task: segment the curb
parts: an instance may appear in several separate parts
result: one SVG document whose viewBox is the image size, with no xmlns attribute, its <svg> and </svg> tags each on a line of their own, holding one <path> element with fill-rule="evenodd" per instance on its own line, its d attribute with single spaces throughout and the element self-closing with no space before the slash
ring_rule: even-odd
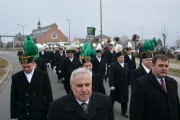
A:
<svg viewBox="0 0 180 120">
<path fill-rule="evenodd" d="M 3 57 L 0 57 L 4 59 L 8 62 L 8 66 L 6 74 L 4 75 L 0 81 L 0 88 L 2 86 L 5 81 L 5 80 L 10 73 L 12 73 L 13 69 L 11 62 L 7 59 Z"/>
</svg>

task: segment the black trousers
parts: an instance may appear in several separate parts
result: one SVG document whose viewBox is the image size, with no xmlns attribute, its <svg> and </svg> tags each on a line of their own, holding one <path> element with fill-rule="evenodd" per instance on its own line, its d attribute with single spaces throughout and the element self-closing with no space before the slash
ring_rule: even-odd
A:
<svg viewBox="0 0 180 120">
<path fill-rule="evenodd" d="M 127 113 L 128 104 L 126 103 L 121 103 L 121 106 L 122 114 Z M 114 102 L 116 101 L 112 101 L 112 105 L 114 109 Z"/>
</svg>

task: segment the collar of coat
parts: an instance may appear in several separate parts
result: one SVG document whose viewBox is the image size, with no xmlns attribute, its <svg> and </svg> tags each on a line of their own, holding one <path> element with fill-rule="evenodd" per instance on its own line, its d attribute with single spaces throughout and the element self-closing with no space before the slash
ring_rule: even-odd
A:
<svg viewBox="0 0 180 120">
<path fill-rule="evenodd" d="M 148 79 L 149 77 L 150 82 L 154 84 L 160 89 L 164 92 L 164 91 L 161 87 L 161 86 L 156 78 L 152 72 L 153 71 L 150 71 L 147 76 Z M 170 92 L 169 90 L 171 90 L 171 84 L 174 80 L 175 82 L 175 80 L 167 76 L 166 75 L 165 80 L 166 84 L 167 92 L 169 91 Z"/>
<path fill-rule="evenodd" d="M 76 100 L 72 92 L 71 92 L 67 95 L 67 99 L 65 103 L 65 111 L 68 112 L 76 112 L 74 113 L 81 117 L 86 118 L 87 118 L 87 114 L 85 114 L 82 110 L 80 106 Z M 101 101 L 97 98 L 96 99 L 96 94 L 95 96 L 93 92 L 89 102 L 88 118 L 90 118 L 94 116 L 97 112 L 97 109 L 100 109 L 104 107 L 104 106 Z"/>
</svg>

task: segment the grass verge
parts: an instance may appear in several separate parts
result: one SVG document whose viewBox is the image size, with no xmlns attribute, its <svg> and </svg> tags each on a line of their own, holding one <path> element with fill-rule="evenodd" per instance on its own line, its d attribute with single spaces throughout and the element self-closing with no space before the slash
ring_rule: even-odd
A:
<svg viewBox="0 0 180 120">
<path fill-rule="evenodd" d="M 180 69 L 169 68 L 169 72 L 176 75 L 180 75 Z"/>
<path fill-rule="evenodd" d="M 6 72 L 4 68 L 8 66 L 8 62 L 4 59 L 0 57 L 0 77 L 2 77 Z"/>
</svg>

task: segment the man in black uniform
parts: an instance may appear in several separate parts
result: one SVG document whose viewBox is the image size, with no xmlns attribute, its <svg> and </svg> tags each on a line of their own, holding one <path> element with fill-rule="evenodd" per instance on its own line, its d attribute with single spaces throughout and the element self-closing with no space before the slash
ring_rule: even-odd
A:
<svg viewBox="0 0 180 120">
<path fill-rule="evenodd" d="M 33 44 L 26 44 L 26 42 L 27 41 L 31 41 L 31 38 L 28 36 L 24 46 L 24 51 L 25 55 L 21 56 L 20 59 L 21 65 L 23 70 L 19 71 L 19 72 L 12 75 L 12 81 L 11 88 L 10 101 L 11 119 L 26 120 L 46 120 L 47 118 L 47 114 L 50 102 L 53 100 L 51 86 L 48 74 L 45 72 L 41 70 L 35 68 L 35 63 L 33 57 L 31 57 L 37 54 L 33 54 L 32 56 L 25 56 L 29 54 L 26 48 L 26 47 L 30 48 L 30 53 L 33 53 L 33 47 L 28 47 L 32 45 Z M 34 44 L 36 47 L 37 50 L 37 46 Z M 38 54 L 38 49 L 37 52 Z"/>
<path fill-rule="evenodd" d="M 131 82 L 133 79 L 133 73 L 136 68 L 136 64 L 134 55 L 132 53 L 132 48 L 128 47 L 130 48 L 127 48 L 127 54 L 125 56 L 125 62 L 128 63 L 129 67 L 128 76 L 128 83 L 131 84 Z"/>
<path fill-rule="evenodd" d="M 71 89 L 70 88 L 70 76 L 73 70 L 73 62 L 74 64 L 77 60 L 78 62 L 78 59 L 74 57 L 74 53 L 75 51 L 70 49 L 68 50 L 67 51 L 67 58 L 65 58 L 63 64 L 62 69 L 61 73 L 62 71 L 62 80 L 65 90 L 67 94 L 69 93 Z"/>
<path fill-rule="evenodd" d="M 109 44 L 109 49 L 106 51 L 104 57 L 105 55 L 105 59 L 107 64 L 107 72 L 105 77 L 105 81 L 109 76 L 109 72 L 110 64 L 115 61 L 116 61 L 116 53 L 113 49 L 113 45 L 111 44 Z"/>
<path fill-rule="evenodd" d="M 105 60 L 102 58 L 102 51 L 100 50 L 96 50 L 96 58 L 93 60 L 92 61 L 93 66 L 92 71 L 96 73 L 99 73 L 103 79 L 104 78 L 105 78 L 106 64 Z"/>
<path fill-rule="evenodd" d="M 60 82 L 62 77 L 62 68 L 64 60 L 66 57 L 63 51 L 63 48 L 59 48 L 59 50 L 57 54 L 56 53 L 54 58 L 56 59 L 54 60 L 56 68 L 56 73 L 58 77 L 58 82 Z"/>
<path fill-rule="evenodd" d="M 140 67 L 135 70 L 134 71 L 133 76 L 133 80 L 131 82 L 131 86 L 132 88 L 136 79 L 141 77 L 149 73 L 151 69 L 152 57 L 152 52 L 148 51 L 150 52 L 145 52 L 141 54 L 142 62 L 140 66 Z"/>
<path fill-rule="evenodd" d="M 113 106 L 115 101 L 116 101 L 120 103 L 121 103 L 121 105 L 122 115 L 127 118 L 128 118 L 127 112 L 128 95 L 129 97 L 128 83 L 127 79 L 128 75 L 128 64 L 124 62 L 124 53 L 122 52 L 117 52 L 117 61 L 113 62 L 110 67 L 109 74 L 109 83 L 110 91 L 110 95 L 112 102 Z"/>
</svg>

